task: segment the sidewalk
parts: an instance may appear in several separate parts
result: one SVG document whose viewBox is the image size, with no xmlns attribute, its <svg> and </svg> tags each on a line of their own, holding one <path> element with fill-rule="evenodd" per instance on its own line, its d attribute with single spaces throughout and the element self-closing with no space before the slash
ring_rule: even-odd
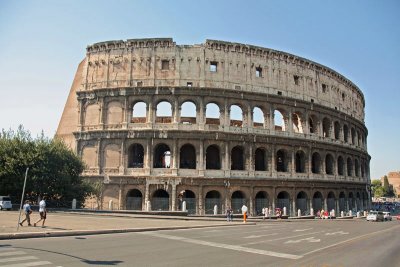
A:
<svg viewBox="0 0 400 267">
<path fill-rule="evenodd" d="M 126 232 L 132 232 L 156 230 L 177 229 L 194 228 L 218 226 L 224 226 L 243 225 L 240 220 L 234 222 L 228 223 L 222 218 L 215 219 L 209 218 L 207 220 L 183 217 L 148 215 L 138 215 L 104 214 L 57 212 L 52 212 L 48 213 L 44 228 L 41 228 L 41 221 L 37 227 L 27 226 L 26 222 L 17 230 L 19 212 L 15 211 L 0 211 L 0 240 L 5 239 L 45 237 L 56 236 L 79 235 L 100 234 Z M 34 212 L 31 216 L 31 224 L 38 220 L 39 216 L 38 212 Z M 21 214 L 21 220 L 25 217 Z"/>
</svg>

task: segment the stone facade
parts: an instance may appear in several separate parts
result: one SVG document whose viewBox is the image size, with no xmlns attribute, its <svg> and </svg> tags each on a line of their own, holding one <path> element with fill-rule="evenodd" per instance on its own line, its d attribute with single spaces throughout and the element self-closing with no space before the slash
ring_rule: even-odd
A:
<svg viewBox="0 0 400 267">
<path fill-rule="evenodd" d="M 400 171 L 395 172 L 395 171 L 393 172 L 389 172 L 387 175 L 389 184 L 391 184 L 392 185 L 394 190 L 395 190 L 396 197 L 400 198 Z M 384 175 L 381 179 L 382 185 L 384 184 Z"/>
<path fill-rule="evenodd" d="M 169 38 L 101 42 L 87 47 L 86 57 L 79 65 L 57 132 L 88 164 L 83 176 L 94 180 L 99 179 L 105 183 L 104 204 L 112 200 L 116 209 L 180 210 L 182 201 L 186 201 L 189 213 L 210 214 L 216 204 L 220 214 L 229 206 L 237 213 L 244 202 L 248 205 L 251 214 L 259 214 L 262 207 L 285 208 L 293 215 L 300 209 L 304 212 L 321 209 L 341 211 L 366 209 L 370 206 L 369 188 L 370 184 L 369 169 L 370 156 L 367 151 L 367 129 L 364 123 L 364 96 L 359 88 L 343 76 L 331 69 L 306 59 L 280 51 L 243 44 L 211 40 L 199 45 L 177 45 Z"/>
</svg>

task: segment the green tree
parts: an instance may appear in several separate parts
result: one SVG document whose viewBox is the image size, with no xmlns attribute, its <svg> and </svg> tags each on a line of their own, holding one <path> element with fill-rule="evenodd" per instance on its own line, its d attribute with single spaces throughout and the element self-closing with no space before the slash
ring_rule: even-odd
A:
<svg viewBox="0 0 400 267">
<path fill-rule="evenodd" d="M 0 195 L 9 195 L 17 200 L 21 197 L 25 171 L 28 166 L 29 170 L 26 188 L 26 198 L 36 201 L 39 195 L 46 195 L 50 203 L 55 202 L 69 204 L 75 197 L 80 204 L 91 192 L 92 188 L 86 183 L 85 183 L 80 175 L 84 169 L 84 164 L 81 159 L 64 144 L 61 140 L 45 138 L 43 134 L 37 138 L 33 139 L 28 131 L 24 130 L 21 125 L 16 132 L 12 130 L 5 131 L 4 129 L 0 135 Z"/>
<path fill-rule="evenodd" d="M 384 189 L 380 180 L 372 180 L 371 185 L 371 187 L 372 193 L 374 197 L 380 197 L 384 196 Z"/>
</svg>

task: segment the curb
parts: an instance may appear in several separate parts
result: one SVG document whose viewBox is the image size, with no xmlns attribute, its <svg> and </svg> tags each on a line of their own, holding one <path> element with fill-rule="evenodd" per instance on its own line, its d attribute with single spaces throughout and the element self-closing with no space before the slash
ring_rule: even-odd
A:
<svg viewBox="0 0 400 267">
<path fill-rule="evenodd" d="M 245 223 L 247 224 L 239 223 L 233 224 L 207 225 L 182 226 L 170 227 L 160 227 L 138 228 L 112 229 L 92 230 L 77 230 L 61 231 L 39 232 L 17 233 L 10 233 L 0 234 L 0 240 L 17 239 L 39 238 L 50 237 L 77 236 L 88 235 L 108 234 L 117 233 L 147 232 L 150 231 L 171 230 L 194 229 L 204 228 L 219 227 L 231 227 L 243 225 L 256 225 L 256 223 Z"/>
</svg>

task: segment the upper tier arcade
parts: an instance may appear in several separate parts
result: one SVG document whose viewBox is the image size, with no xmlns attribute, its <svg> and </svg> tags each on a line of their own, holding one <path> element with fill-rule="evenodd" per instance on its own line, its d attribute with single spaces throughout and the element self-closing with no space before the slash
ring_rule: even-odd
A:
<svg viewBox="0 0 400 267">
<path fill-rule="evenodd" d="M 364 123 L 364 97 L 360 89 L 349 80 L 335 71 L 318 63 L 281 51 L 249 45 L 213 40 L 206 40 L 205 44 L 191 45 L 178 45 L 170 38 L 152 38 L 150 39 L 130 39 L 126 41 L 112 41 L 97 43 L 87 47 L 87 54 L 82 67 L 82 82 L 79 91 L 109 88 L 138 87 L 183 87 L 188 86 L 200 88 L 210 88 L 275 95 L 324 106 L 343 113 Z"/>
</svg>

